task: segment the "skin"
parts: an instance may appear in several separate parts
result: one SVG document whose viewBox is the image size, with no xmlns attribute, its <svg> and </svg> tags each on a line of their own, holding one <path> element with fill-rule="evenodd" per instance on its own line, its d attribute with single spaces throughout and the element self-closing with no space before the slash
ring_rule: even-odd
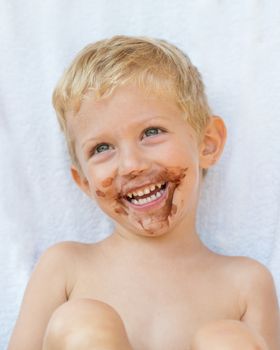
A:
<svg viewBox="0 0 280 350">
<path fill-rule="evenodd" d="M 218 328 L 206 326 L 222 320 L 234 321 L 246 327 L 264 341 L 270 350 L 276 350 L 280 348 L 279 331 L 279 311 L 273 279 L 267 269 L 255 261 L 244 257 L 227 257 L 216 254 L 208 249 L 201 241 L 196 230 L 196 213 L 202 177 L 202 170 L 210 167 L 220 158 L 226 138 L 226 130 L 222 118 L 212 117 L 200 141 L 172 99 L 167 96 L 147 95 L 134 85 L 119 87 L 111 97 L 97 101 L 90 95 L 84 99 L 78 115 L 68 114 L 68 126 L 75 142 L 77 156 L 80 163 L 81 171 L 74 165 L 71 170 L 73 178 L 82 191 L 95 200 L 105 213 L 115 221 L 115 229 L 111 236 L 96 244 L 62 243 L 50 248 L 40 259 L 27 288 L 19 317 L 8 350 L 40 350 L 48 323 L 55 310 L 68 301 L 99 300 L 115 309 L 123 322 L 131 347 L 135 350 L 189 350 L 192 343 L 201 343 L 201 338 L 197 339 L 194 334 L 207 334 Z M 168 182 L 165 199 L 147 209 L 134 208 L 126 199 L 127 193 L 148 184 L 156 183 L 162 181 Z M 161 128 L 163 132 L 148 134 L 147 128 Z M 102 152 L 96 153 L 96 145 L 103 143 Z"/>
</svg>

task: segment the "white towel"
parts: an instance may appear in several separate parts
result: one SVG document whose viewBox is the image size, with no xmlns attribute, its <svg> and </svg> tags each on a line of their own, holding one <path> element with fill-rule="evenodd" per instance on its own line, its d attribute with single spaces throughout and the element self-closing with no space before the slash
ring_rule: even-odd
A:
<svg viewBox="0 0 280 350">
<path fill-rule="evenodd" d="M 69 170 L 69 161 L 63 137 L 59 130 L 51 104 L 52 89 L 63 70 L 78 51 L 90 42 L 117 34 L 144 35 L 167 39 L 186 51 L 202 72 L 213 111 L 224 118 L 228 127 L 229 138 L 222 161 L 208 173 L 202 192 L 198 225 L 203 240 L 214 250 L 228 254 L 245 255 L 255 258 L 269 267 L 274 275 L 279 294 L 280 290 L 280 228 L 279 223 L 280 201 L 280 117 L 280 44 L 280 4 L 278 0 L 264 1 L 232 1 L 204 0 L 192 1 L 176 0 L 172 2 L 159 0 L 149 1 L 110 0 L 106 1 L 32 0 L 22 2 L 14 0 L 1 0 L 0 5 L 0 188 L 0 271 L 0 348 L 5 349 L 18 311 L 24 289 L 33 267 L 43 250 L 58 241 L 67 240 L 96 241 L 110 233 L 112 226 L 109 220 L 72 183 Z"/>
</svg>

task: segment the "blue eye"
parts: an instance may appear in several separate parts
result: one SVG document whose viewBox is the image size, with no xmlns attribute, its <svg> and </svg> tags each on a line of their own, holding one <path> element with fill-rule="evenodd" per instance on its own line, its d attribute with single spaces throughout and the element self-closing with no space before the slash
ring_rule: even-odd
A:
<svg viewBox="0 0 280 350">
<path fill-rule="evenodd" d="M 101 143 L 103 144 L 98 144 L 94 149 L 92 153 L 93 154 L 97 154 L 102 153 L 109 150 L 112 146 L 110 146 L 110 145 L 106 143 Z"/>
<path fill-rule="evenodd" d="M 150 127 L 152 128 L 148 128 L 144 131 L 144 135 L 147 137 L 154 136 L 159 134 L 163 132 L 163 130 L 157 127 Z"/>
</svg>

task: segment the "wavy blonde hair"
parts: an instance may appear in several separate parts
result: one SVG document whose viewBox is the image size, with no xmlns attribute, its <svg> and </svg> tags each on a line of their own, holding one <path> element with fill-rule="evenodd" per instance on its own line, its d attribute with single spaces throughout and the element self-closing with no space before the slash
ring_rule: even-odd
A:
<svg viewBox="0 0 280 350">
<path fill-rule="evenodd" d="M 120 36 L 115 36 L 86 46 L 76 57 L 61 77 L 53 93 L 53 103 L 61 128 L 65 134 L 69 151 L 73 164 L 79 168 L 79 163 L 75 153 L 75 146 L 67 127 L 66 113 L 71 111 L 74 115 L 78 113 L 82 100 L 89 91 L 93 91 L 95 98 L 98 99 L 109 96 L 119 86 L 132 82 L 151 93 L 167 94 L 173 97 L 178 106 L 184 113 L 185 118 L 200 136 L 209 121 L 211 113 L 205 93 L 200 73 L 190 60 L 188 56 L 175 46 L 163 40 L 144 37 Z"/>
</svg>

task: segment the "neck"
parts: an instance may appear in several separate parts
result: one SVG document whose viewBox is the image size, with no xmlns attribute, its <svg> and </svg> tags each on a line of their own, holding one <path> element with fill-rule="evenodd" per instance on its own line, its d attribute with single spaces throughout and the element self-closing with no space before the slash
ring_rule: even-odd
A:
<svg viewBox="0 0 280 350">
<path fill-rule="evenodd" d="M 191 223 L 184 220 L 169 231 L 159 236 L 149 237 L 142 235 L 130 233 L 118 227 L 117 226 L 113 234 L 110 238 L 110 240 L 114 247 L 118 247 L 118 252 L 122 251 L 133 256 L 149 257 L 153 256 L 153 259 L 177 259 L 191 257 L 195 256 L 205 248 L 199 237 L 195 228 L 194 220 L 191 220 Z"/>
</svg>

